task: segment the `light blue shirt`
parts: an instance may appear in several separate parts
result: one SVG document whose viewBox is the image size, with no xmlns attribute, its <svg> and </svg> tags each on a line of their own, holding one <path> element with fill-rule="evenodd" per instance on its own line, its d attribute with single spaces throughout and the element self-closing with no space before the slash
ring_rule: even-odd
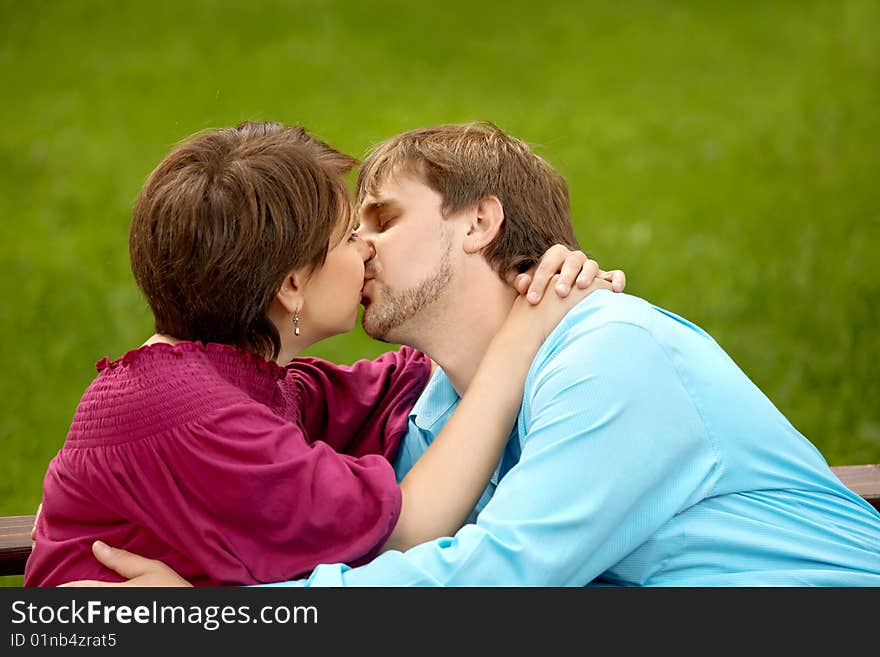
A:
<svg viewBox="0 0 880 657">
<path fill-rule="evenodd" d="M 634 296 L 597 291 L 578 304 L 549 337 L 530 366 L 517 425 L 496 473 L 478 505 L 479 514 L 453 536 L 418 545 L 404 553 L 391 551 L 354 570 L 342 564 L 319 565 L 308 579 L 282 584 L 297 586 L 554 586 L 611 585 L 702 586 L 880 586 L 880 513 L 840 483 L 816 448 L 800 434 L 706 332 L 688 321 Z M 459 401 L 445 373 L 437 371 L 413 409 L 397 467 L 401 477 L 437 435 Z"/>
</svg>

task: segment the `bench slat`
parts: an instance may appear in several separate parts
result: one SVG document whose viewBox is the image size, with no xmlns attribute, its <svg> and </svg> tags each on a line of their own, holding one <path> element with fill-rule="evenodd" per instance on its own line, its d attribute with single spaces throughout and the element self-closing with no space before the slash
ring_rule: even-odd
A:
<svg viewBox="0 0 880 657">
<path fill-rule="evenodd" d="M 865 499 L 880 511 L 880 464 L 866 465 L 835 466 L 831 468 L 841 481 L 851 490 L 855 492 Z"/>
<path fill-rule="evenodd" d="M 0 517 L 0 576 L 23 574 L 26 561 L 31 551 L 31 540 L 30 533 L 36 516 L 30 515 L 18 516 Z"/>
<path fill-rule="evenodd" d="M 31 550 L 31 542 L 30 533 L 36 516 L 30 515 L 0 517 L 0 576 L 23 574 L 26 562 Z M 865 499 L 880 511 L 880 464 L 864 465 L 836 466 L 831 468 L 844 485 Z"/>
</svg>

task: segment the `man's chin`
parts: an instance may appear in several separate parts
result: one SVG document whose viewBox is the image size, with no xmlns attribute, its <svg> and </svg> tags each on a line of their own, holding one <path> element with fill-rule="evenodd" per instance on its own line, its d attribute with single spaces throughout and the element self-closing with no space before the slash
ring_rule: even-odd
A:
<svg viewBox="0 0 880 657">
<path fill-rule="evenodd" d="M 369 301 L 365 299 L 364 306 L 364 311 L 361 320 L 361 324 L 364 331 L 369 337 L 378 341 L 389 343 L 399 343 L 394 339 L 392 327 L 383 324 L 382 320 L 376 317 L 377 309 L 371 306 Z"/>
<path fill-rule="evenodd" d="M 361 319 L 361 326 L 365 333 L 370 337 L 374 339 L 381 340 L 381 335 L 378 334 L 376 323 L 373 320 L 369 300 L 364 299 L 362 304 L 364 308 Z"/>
</svg>

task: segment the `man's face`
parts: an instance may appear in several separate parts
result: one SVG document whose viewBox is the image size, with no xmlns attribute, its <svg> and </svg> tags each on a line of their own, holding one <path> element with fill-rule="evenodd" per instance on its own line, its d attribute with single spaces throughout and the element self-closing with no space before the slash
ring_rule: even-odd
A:
<svg viewBox="0 0 880 657">
<path fill-rule="evenodd" d="M 453 277 L 452 253 L 453 247 L 451 228 L 441 213 L 442 197 L 413 174 L 391 174 L 375 193 L 366 197 L 360 209 L 360 236 L 375 248 L 375 257 L 367 263 L 365 278 L 363 326 L 369 336 L 387 342 L 408 343 L 429 325 L 428 319 L 436 313 Z"/>
</svg>

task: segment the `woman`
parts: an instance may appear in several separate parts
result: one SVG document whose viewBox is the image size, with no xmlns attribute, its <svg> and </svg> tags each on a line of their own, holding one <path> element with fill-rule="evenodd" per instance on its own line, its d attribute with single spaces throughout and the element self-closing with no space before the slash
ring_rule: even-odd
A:
<svg viewBox="0 0 880 657">
<path fill-rule="evenodd" d="M 130 230 L 130 254 L 134 276 L 154 314 L 156 333 L 140 347 L 111 362 L 105 358 L 97 364 L 99 374 L 82 397 L 65 444 L 48 468 L 34 551 L 26 567 L 25 584 L 44 586 L 75 580 L 116 577 L 91 557 L 91 540 L 98 539 L 163 561 L 196 585 L 234 585 L 293 579 L 323 562 L 363 563 L 386 549 L 402 549 L 455 531 L 467 517 L 490 477 L 514 421 L 527 369 L 542 342 L 565 313 L 600 281 L 561 300 L 550 294 L 535 307 L 520 298 L 488 351 L 458 410 L 419 464 L 398 485 L 390 461 L 405 430 L 409 411 L 430 376 L 432 363 L 423 353 L 407 348 L 347 367 L 295 355 L 320 339 L 351 330 L 356 322 L 369 247 L 357 237 L 343 176 L 357 162 L 308 135 L 302 128 L 263 123 L 247 123 L 197 136 L 174 149 L 151 174 L 139 196 Z M 466 448 L 473 468 L 460 469 L 457 454 Z"/>
</svg>

